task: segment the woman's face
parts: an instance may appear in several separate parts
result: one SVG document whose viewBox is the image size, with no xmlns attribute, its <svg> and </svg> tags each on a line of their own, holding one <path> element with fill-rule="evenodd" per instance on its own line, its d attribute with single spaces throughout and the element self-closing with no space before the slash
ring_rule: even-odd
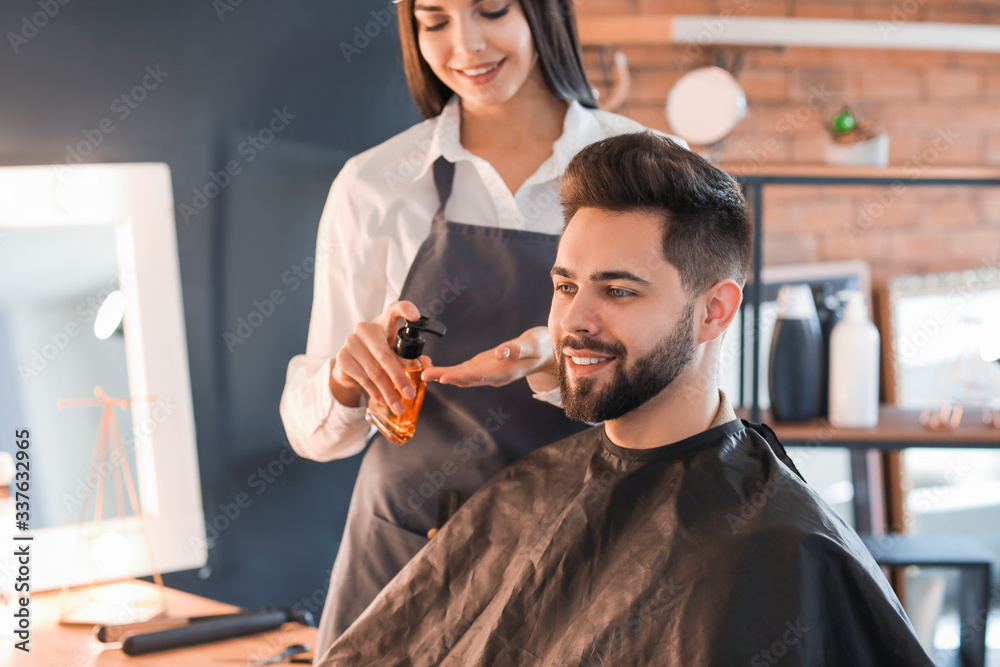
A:
<svg viewBox="0 0 1000 667">
<path fill-rule="evenodd" d="M 431 69 L 443 83 L 460 96 L 466 106 L 490 106 L 507 102 L 519 91 L 532 73 L 536 60 L 536 54 L 529 25 L 518 0 L 417 0 L 414 7 L 420 51 Z"/>
</svg>

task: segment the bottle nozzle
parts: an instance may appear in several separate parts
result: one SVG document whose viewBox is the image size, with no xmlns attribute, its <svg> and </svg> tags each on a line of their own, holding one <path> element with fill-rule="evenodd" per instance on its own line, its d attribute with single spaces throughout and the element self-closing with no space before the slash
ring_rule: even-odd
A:
<svg viewBox="0 0 1000 667">
<path fill-rule="evenodd" d="M 421 334 L 425 332 L 441 337 L 446 334 L 446 326 L 441 322 L 431 317 L 423 316 L 416 320 L 405 320 L 404 326 L 399 328 L 395 343 L 395 351 L 399 356 L 409 359 L 416 359 L 422 354 L 424 344 L 426 340 Z"/>
<path fill-rule="evenodd" d="M 446 332 L 446 326 L 439 321 L 431 317 L 423 316 L 416 320 L 412 321 L 406 320 L 404 325 L 400 330 L 407 338 L 416 338 L 420 337 L 420 332 L 424 332 L 431 333 L 442 338 Z"/>
</svg>

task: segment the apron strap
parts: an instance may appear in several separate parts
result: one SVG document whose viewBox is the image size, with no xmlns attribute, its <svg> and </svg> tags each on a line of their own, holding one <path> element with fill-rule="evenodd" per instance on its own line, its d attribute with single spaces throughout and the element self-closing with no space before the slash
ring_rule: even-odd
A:
<svg viewBox="0 0 1000 667">
<path fill-rule="evenodd" d="M 437 158 L 433 165 L 433 173 L 435 186 L 439 197 L 439 207 L 434 219 L 434 224 L 442 224 L 445 222 L 444 213 L 445 207 L 451 193 L 455 169 L 455 164 L 449 161 L 443 156 Z"/>
</svg>

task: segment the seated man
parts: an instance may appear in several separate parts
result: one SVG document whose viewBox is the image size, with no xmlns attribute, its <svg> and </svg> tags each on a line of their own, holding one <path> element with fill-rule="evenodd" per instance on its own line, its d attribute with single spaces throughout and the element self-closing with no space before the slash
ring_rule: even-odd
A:
<svg viewBox="0 0 1000 667">
<path fill-rule="evenodd" d="M 552 273 L 554 292 L 549 321 L 564 408 L 572 418 L 601 425 L 533 452 L 508 467 L 473 496 L 393 580 L 319 661 L 321 665 L 563 666 L 858 665 L 881 667 L 931 665 L 885 578 L 856 535 L 779 457 L 784 452 L 770 430 L 738 421 L 716 382 L 722 336 L 739 308 L 751 254 L 751 227 L 739 188 L 732 178 L 700 157 L 654 133 L 620 135 L 591 145 L 574 157 L 561 184 L 566 221 Z"/>
</svg>

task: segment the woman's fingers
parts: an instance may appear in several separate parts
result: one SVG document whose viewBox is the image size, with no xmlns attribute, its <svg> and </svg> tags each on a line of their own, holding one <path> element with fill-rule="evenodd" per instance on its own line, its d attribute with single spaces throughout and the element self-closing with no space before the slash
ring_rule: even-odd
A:
<svg viewBox="0 0 1000 667">
<path fill-rule="evenodd" d="M 521 359 L 536 358 L 541 357 L 541 345 L 552 345 L 549 340 L 547 327 L 541 326 L 526 331 L 518 337 L 499 345 L 495 348 L 497 361 L 512 361 Z"/>
<path fill-rule="evenodd" d="M 415 398 L 415 386 L 407 375 L 401 359 L 395 353 L 391 345 L 395 338 L 402 319 L 417 320 L 420 316 L 419 311 L 413 303 L 408 301 L 398 301 L 389 305 L 384 312 L 371 322 L 363 322 L 357 325 L 338 353 L 333 368 L 332 379 L 339 387 L 334 393 L 351 391 L 350 387 L 360 387 L 374 400 L 389 406 L 397 415 L 404 412 L 403 399 Z"/>
<path fill-rule="evenodd" d="M 399 358 L 389 346 L 378 327 L 360 327 L 356 336 L 349 340 L 349 347 L 352 355 L 358 363 L 369 380 L 373 383 L 384 400 L 397 414 L 402 414 L 404 409 L 401 401 L 403 397 L 410 399 L 415 395 L 413 384 L 407 376 Z"/>
<path fill-rule="evenodd" d="M 376 326 L 359 328 L 358 337 L 365 346 L 367 352 L 377 365 L 377 368 L 371 368 L 371 372 L 384 374 L 397 392 L 408 399 L 415 397 L 413 385 L 407 376 L 401 359 L 389 345 Z M 373 380 L 377 379 L 373 375 Z"/>
<path fill-rule="evenodd" d="M 525 331 L 522 335 L 483 352 L 458 365 L 428 369 L 423 376 L 425 380 L 465 387 L 486 385 L 493 386 L 502 386 L 533 373 L 546 369 L 552 362 L 551 342 L 546 326 L 540 326 Z"/>
<path fill-rule="evenodd" d="M 370 399 L 383 404 L 387 403 L 376 386 L 355 358 L 351 355 L 339 354 L 335 361 L 334 376 L 335 381 L 342 386 L 358 386 L 367 393 Z"/>
<path fill-rule="evenodd" d="M 535 360 L 529 359 L 510 361 L 497 360 L 497 354 L 495 348 L 483 352 L 458 365 L 445 367 L 435 367 L 425 372 L 423 377 L 428 381 L 437 381 L 443 384 L 451 384 L 463 387 L 490 385 L 491 386 L 502 386 L 525 376 L 535 365 Z"/>
<path fill-rule="evenodd" d="M 402 319 L 413 321 L 418 320 L 421 316 L 418 308 L 411 301 L 398 301 L 390 304 L 381 316 L 377 319 L 383 327 L 385 336 L 387 340 L 394 340 L 398 330 L 400 328 Z"/>
</svg>

